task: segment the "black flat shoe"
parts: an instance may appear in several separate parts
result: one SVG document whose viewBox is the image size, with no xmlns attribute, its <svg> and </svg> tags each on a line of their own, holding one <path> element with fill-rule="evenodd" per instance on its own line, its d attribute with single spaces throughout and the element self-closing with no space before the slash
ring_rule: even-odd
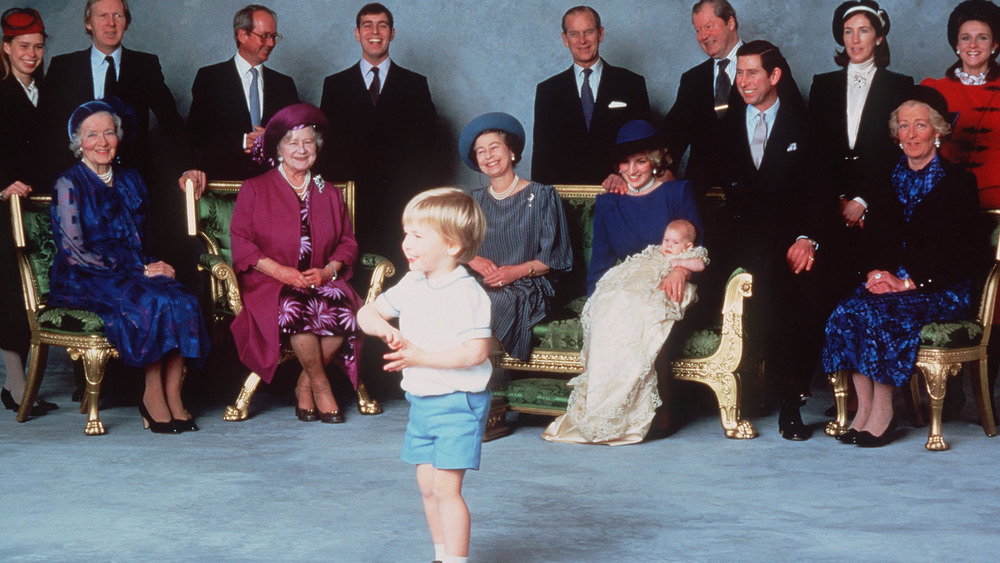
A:
<svg viewBox="0 0 1000 563">
<path fill-rule="evenodd" d="M 802 421 L 799 407 L 794 405 L 782 405 L 779 414 L 779 431 L 783 438 L 794 441 L 803 441 L 808 440 L 811 435 L 811 431 Z"/>
<path fill-rule="evenodd" d="M 174 419 L 174 424 L 179 432 L 199 431 L 199 427 L 195 424 L 193 417 L 186 420 Z"/>
<path fill-rule="evenodd" d="M 842 443 L 847 444 L 856 444 L 856 440 L 859 433 L 856 429 L 850 428 L 843 434 L 834 437 Z"/>
<path fill-rule="evenodd" d="M 36 400 L 35 404 L 30 411 L 31 416 L 38 416 L 43 415 L 51 411 L 59 408 L 56 404 L 40 400 Z M 8 389 L 4 388 L 0 392 L 0 401 L 6 409 L 18 412 L 20 406 L 13 398 L 12 394 Z"/>
<path fill-rule="evenodd" d="M 316 409 L 302 409 L 296 406 L 295 410 L 295 414 L 297 418 L 301 421 L 306 422 L 311 422 L 319 420 Z"/>
<path fill-rule="evenodd" d="M 330 413 L 320 412 L 319 415 L 319 419 L 321 422 L 334 424 L 345 423 L 345 418 L 339 409 Z"/>
<path fill-rule="evenodd" d="M 882 447 L 892 442 L 895 438 L 896 424 L 896 417 L 894 416 L 886 430 L 881 435 L 876 436 L 866 431 L 859 432 L 854 443 L 859 447 L 866 448 L 873 448 Z"/>
<path fill-rule="evenodd" d="M 172 419 L 166 422 L 159 422 L 154 420 L 148 412 L 144 404 L 141 401 L 138 408 L 143 421 L 144 427 L 154 433 L 169 434 L 179 434 L 180 432 L 176 424 L 176 421 Z"/>
</svg>

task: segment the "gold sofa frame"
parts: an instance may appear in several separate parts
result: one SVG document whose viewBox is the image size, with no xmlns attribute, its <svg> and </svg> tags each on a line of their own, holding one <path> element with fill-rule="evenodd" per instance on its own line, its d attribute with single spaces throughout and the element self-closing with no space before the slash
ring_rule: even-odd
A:
<svg viewBox="0 0 1000 563">
<path fill-rule="evenodd" d="M 210 287 L 213 304 L 225 300 L 228 304 L 234 316 L 239 314 L 243 308 L 241 294 L 234 268 L 225 260 L 216 260 L 207 271 L 210 275 Z M 249 417 L 249 404 L 262 379 L 252 371 L 244 382 L 234 403 L 226 408 L 222 418 L 227 421 L 243 421 Z M 371 303 L 383 290 L 385 279 L 395 276 L 395 267 L 390 261 L 383 259 L 374 267 L 364 304 Z M 358 409 L 361 414 L 370 415 L 380 414 L 384 411 L 378 401 L 372 398 L 359 374 L 357 385 Z M 331 183 L 342 191 L 352 227 L 355 225 L 355 183 L 352 181 Z M 206 190 L 230 194 L 238 193 L 242 185 L 242 181 L 214 181 L 208 183 Z M 205 245 L 207 253 L 222 257 L 218 243 L 199 227 L 196 234 Z M 295 357 L 291 349 L 283 346 L 280 352 L 279 363 Z M 224 320 L 213 308 L 213 330 Z M 199 270 L 206 271 L 205 265 L 199 263 Z"/>
<path fill-rule="evenodd" d="M 98 406 L 101 385 L 106 365 L 111 358 L 118 357 L 119 353 L 104 335 L 74 335 L 41 329 L 38 318 L 46 309 L 34 269 L 26 253 L 26 238 L 22 205 L 49 208 L 52 196 L 44 195 L 30 196 L 25 204 L 20 196 L 12 194 L 10 204 L 15 248 L 30 332 L 30 348 L 25 389 L 17 416 L 17 422 L 27 422 L 36 399 L 47 361 L 48 346 L 53 345 L 66 348 L 72 360 L 82 360 L 86 382 L 86 388 L 79 410 L 88 416 L 84 434 L 92 436 L 106 434 L 106 430 L 99 418 Z"/>
<path fill-rule="evenodd" d="M 929 397 L 930 425 L 925 449 L 932 451 L 943 451 L 949 448 L 941 433 L 942 413 L 948 378 L 959 374 L 963 363 L 968 363 L 973 381 L 973 389 L 981 426 L 988 437 L 997 436 L 993 415 L 993 407 L 988 382 L 987 353 L 1000 281 L 1000 260 L 993 264 L 982 293 L 976 320 L 982 329 L 982 337 L 977 345 L 959 348 L 937 348 L 921 345 L 917 355 L 916 372 L 911 379 L 909 388 L 916 413 L 915 418 L 922 425 L 923 418 L 919 411 L 920 405 L 918 374 L 922 374 Z M 827 423 L 825 433 L 832 436 L 842 435 L 848 430 L 847 411 L 848 378 L 852 372 L 845 370 L 828 374 L 828 379 L 833 388 L 837 412 L 836 419 Z"/>
<path fill-rule="evenodd" d="M 727 284 L 722 311 L 722 323 L 720 344 L 714 353 L 704 358 L 674 360 L 670 364 L 675 379 L 701 383 L 710 387 L 715 394 L 718 402 L 722 427 L 727 438 L 736 439 L 751 439 L 757 437 L 758 433 L 751 422 L 740 418 L 742 399 L 740 375 L 738 371 L 742 358 L 745 336 L 743 320 L 744 300 L 752 295 L 753 280 L 751 273 L 743 272 L 732 277 Z M 578 352 L 540 349 L 535 348 L 526 362 L 505 354 L 498 357 L 496 366 L 507 369 L 576 375 L 585 371 Z M 561 198 L 595 198 L 606 191 L 602 186 L 579 185 L 554 185 Z M 537 408 L 510 406 L 511 410 L 532 414 L 557 415 L 563 412 Z"/>
</svg>

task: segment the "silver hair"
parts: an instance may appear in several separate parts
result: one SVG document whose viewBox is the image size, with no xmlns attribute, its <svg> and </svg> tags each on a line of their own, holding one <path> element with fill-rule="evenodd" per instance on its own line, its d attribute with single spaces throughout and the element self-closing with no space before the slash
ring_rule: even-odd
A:
<svg viewBox="0 0 1000 563">
<path fill-rule="evenodd" d="M 314 126 L 309 126 L 307 127 L 313 130 L 317 153 L 319 152 L 323 145 L 323 140 L 322 133 Z M 289 129 L 286 133 L 275 146 L 276 152 L 280 151 L 280 146 L 290 139 L 293 133 L 296 129 Z"/>
<path fill-rule="evenodd" d="M 908 100 L 895 109 L 890 115 L 889 124 L 890 133 L 893 139 L 899 141 L 898 132 L 899 127 L 898 114 L 900 108 L 907 107 L 924 107 L 928 109 L 930 119 L 932 125 L 938 134 L 942 137 L 949 135 L 952 131 L 951 127 L 944 118 L 934 109 L 929 105 L 923 102 L 916 100 Z"/>
<path fill-rule="evenodd" d="M 275 12 L 266 6 L 255 4 L 251 4 L 234 13 L 233 26 L 234 38 L 239 46 L 238 35 L 238 31 L 242 30 L 250 33 L 254 27 L 253 16 L 256 11 L 263 11 L 267 13 L 277 22 L 278 18 Z"/>
<path fill-rule="evenodd" d="M 80 134 L 80 127 L 78 126 L 76 131 L 74 131 L 70 141 L 69 148 L 76 158 L 80 158 L 82 155 L 82 140 Z M 111 115 L 115 124 L 116 129 L 116 133 L 119 139 L 125 138 L 121 119 L 117 114 L 106 112 L 97 112 L 86 118 L 88 119 L 94 115 L 98 115 L 102 113 Z M 86 119 L 81 122 L 81 126 Z"/>
</svg>

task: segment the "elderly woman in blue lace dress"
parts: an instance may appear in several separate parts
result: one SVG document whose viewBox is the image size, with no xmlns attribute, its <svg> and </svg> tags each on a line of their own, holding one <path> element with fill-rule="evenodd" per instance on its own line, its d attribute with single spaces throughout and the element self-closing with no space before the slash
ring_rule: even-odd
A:
<svg viewBox="0 0 1000 563">
<path fill-rule="evenodd" d="M 947 102 L 941 94 L 927 86 L 914 86 L 904 91 L 890 119 L 890 129 L 904 153 L 890 175 L 896 198 L 891 207 L 880 213 L 872 212 L 866 224 L 872 253 L 864 285 L 840 302 L 828 321 L 822 361 L 825 372 L 850 371 L 858 393 L 858 409 L 848 432 L 838 439 L 864 447 L 879 447 L 891 441 L 895 423 L 892 401 L 894 388 L 907 384 L 915 369 L 922 325 L 963 319 L 971 315 L 971 252 L 977 209 L 977 193 L 975 177 L 937 154 L 942 137 L 950 133 Z"/>
</svg>

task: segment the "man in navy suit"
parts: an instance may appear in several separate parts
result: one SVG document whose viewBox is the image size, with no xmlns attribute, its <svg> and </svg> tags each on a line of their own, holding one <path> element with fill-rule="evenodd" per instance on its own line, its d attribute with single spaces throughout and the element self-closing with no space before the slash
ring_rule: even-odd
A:
<svg viewBox="0 0 1000 563">
<path fill-rule="evenodd" d="M 291 78 L 264 66 L 270 54 L 282 37 L 277 31 L 277 18 L 275 12 L 264 6 L 251 4 L 236 12 L 232 23 L 238 51 L 233 58 L 199 69 L 192 87 L 192 102 L 188 121 L 193 145 L 198 156 L 198 166 L 211 180 L 243 180 L 263 173 L 269 167 L 252 162 L 250 150 L 271 117 L 282 108 L 299 102 L 296 86 Z"/>
<path fill-rule="evenodd" d="M 400 218 L 405 204 L 413 195 L 440 181 L 441 158 L 435 143 L 436 112 L 425 77 L 400 66 L 389 57 L 389 45 L 396 35 L 392 13 L 383 4 L 371 3 L 362 7 L 357 15 L 354 34 L 363 51 L 360 62 L 326 78 L 323 86 L 321 106 L 331 125 L 320 155 L 321 171 L 332 181 L 354 180 L 356 184 L 357 240 L 362 251 L 382 254 L 402 265 Z"/>
<path fill-rule="evenodd" d="M 616 169 L 610 157 L 620 126 L 635 119 L 649 119 L 650 111 L 645 78 L 628 70 L 610 65 L 601 59 L 598 48 L 605 35 L 599 14 L 591 7 L 579 6 L 566 11 L 562 20 L 562 38 L 573 59 L 572 67 L 538 84 L 535 97 L 532 165 L 531 176 L 533 180 L 547 184 L 600 184 Z"/>
<path fill-rule="evenodd" d="M 66 124 L 75 108 L 85 102 L 110 96 L 117 97 L 130 107 L 135 114 L 124 118 L 127 124 L 134 120 L 126 131 L 126 138 L 119 148 L 119 158 L 123 165 L 139 169 L 146 177 L 148 184 L 154 184 L 150 177 L 153 167 L 153 157 L 149 142 L 150 110 L 155 114 L 161 129 L 168 138 L 178 164 L 187 164 L 189 159 L 183 125 L 172 95 L 165 83 L 158 58 L 152 54 L 134 51 L 123 47 L 122 41 L 132 19 L 126 0 L 87 0 L 84 12 L 85 30 L 92 40 L 92 46 L 84 50 L 53 57 L 46 78 L 46 85 L 40 97 L 39 106 L 47 122 L 56 174 L 71 166 L 75 159 L 67 147 Z"/>
<path fill-rule="evenodd" d="M 720 125 L 713 145 L 718 156 L 716 181 L 722 186 L 726 196 L 720 219 L 720 244 L 712 249 L 714 267 L 727 274 L 736 266 L 746 267 L 755 277 L 748 333 L 765 358 L 768 377 L 781 402 L 779 429 L 784 439 L 805 440 L 810 434 L 798 411 L 809 394 L 809 383 L 823 345 L 825 320 L 837 297 L 824 287 L 823 257 L 818 254 L 819 242 L 830 229 L 820 218 L 833 216 L 834 201 L 818 193 L 809 168 L 806 114 L 802 107 L 779 96 L 787 64 L 777 47 L 765 41 L 752 41 L 738 48 L 734 88 L 745 102 L 738 110 L 730 107 Z M 709 293 L 722 288 L 707 288 Z"/>
</svg>

